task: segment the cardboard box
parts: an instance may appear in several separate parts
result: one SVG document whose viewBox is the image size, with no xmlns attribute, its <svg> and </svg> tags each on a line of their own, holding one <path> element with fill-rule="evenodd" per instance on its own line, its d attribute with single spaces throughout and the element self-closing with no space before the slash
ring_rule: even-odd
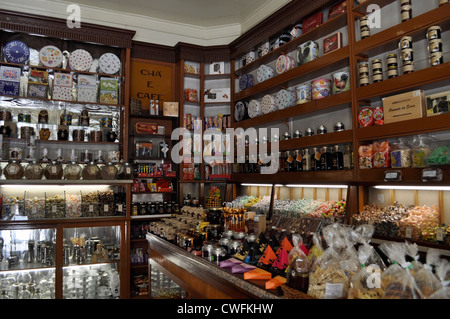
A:
<svg viewBox="0 0 450 319">
<path fill-rule="evenodd" d="M 444 91 L 446 92 L 442 92 L 426 96 L 426 116 L 431 116 L 446 113 L 449 111 L 450 103 L 450 91 Z"/>
<path fill-rule="evenodd" d="M 163 105 L 163 115 L 165 116 L 178 117 L 178 102 L 164 102 Z"/>
<path fill-rule="evenodd" d="M 217 89 L 207 89 L 205 92 L 204 97 L 204 101 L 207 102 L 229 102 L 230 100 L 230 89 L 228 88 L 221 88 Z"/>
<path fill-rule="evenodd" d="M 409 92 L 405 93 L 383 98 L 384 120 L 385 124 L 387 124 L 405 120 L 420 118 L 424 116 L 425 99 L 424 90 L 416 90 Z"/>
<path fill-rule="evenodd" d="M 336 32 L 323 40 L 323 54 L 326 54 L 336 50 L 342 47 L 342 33 L 340 32 Z"/>
</svg>

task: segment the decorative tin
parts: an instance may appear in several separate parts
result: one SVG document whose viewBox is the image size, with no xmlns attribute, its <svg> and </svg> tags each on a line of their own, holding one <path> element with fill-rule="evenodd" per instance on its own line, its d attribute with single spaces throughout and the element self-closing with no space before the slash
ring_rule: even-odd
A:
<svg viewBox="0 0 450 319">
<path fill-rule="evenodd" d="M 383 80 L 383 74 L 382 63 L 381 59 L 376 59 L 372 60 L 372 75 L 373 83 L 375 83 L 379 82 Z"/>
<path fill-rule="evenodd" d="M 338 72 L 333 74 L 333 85 L 332 90 L 333 94 L 336 94 L 350 90 L 350 77 L 349 72 L 341 71 L 343 72 Z"/>
<path fill-rule="evenodd" d="M 16 82 L 20 82 L 21 70 L 21 68 L 16 67 L 4 66 L 0 66 L 0 80 Z"/>
<path fill-rule="evenodd" d="M 442 52 L 443 47 L 442 46 L 442 40 L 440 39 L 435 39 L 430 41 L 429 40 L 429 44 L 428 49 L 430 54 L 436 52 Z"/>
<path fill-rule="evenodd" d="M 295 67 L 295 63 L 294 59 L 287 55 L 283 54 L 279 56 L 276 62 L 276 72 L 279 74 L 283 73 Z"/>
<path fill-rule="evenodd" d="M 71 88 L 73 84 L 73 78 L 72 74 L 67 73 L 63 73 L 55 72 L 54 77 L 54 83 L 53 81 L 54 86 L 60 86 L 69 87 Z"/>
<path fill-rule="evenodd" d="M 262 98 L 261 105 L 261 110 L 263 114 L 267 114 L 276 110 L 276 106 L 275 99 L 272 95 L 267 94 Z"/>
<path fill-rule="evenodd" d="M 294 138 L 298 138 L 302 137 L 302 133 L 298 130 L 296 130 L 295 132 L 294 130 L 293 137 Z"/>
<path fill-rule="evenodd" d="M 248 103 L 243 101 L 238 101 L 235 106 L 235 111 L 234 116 L 236 121 L 238 122 L 243 120 L 248 117 Z"/>
<path fill-rule="evenodd" d="M 291 34 L 288 32 L 284 32 L 280 35 L 279 39 L 279 42 L 280 46 L 285 44 L 291 40 Z"/>
<path fill-rule="evenodd" d="M 430 41 L 434 39 L 441 39 L 441 27 L 439 26 L 432 26 L 427 29 L 427 33 L 426 35 L 428 40 Z"/>
<path fill-rule="evenodd" d="M 6 81 L 0 80 L 0 95 L 17 96 L 19 96 L 20 88 L 20 82 Z"/>
<path fill-rule="evenodd" d="M 53 90 L 52 99 L 57 100 L 71 101 L 73 100 L 72 87 L 60 86 L 53 86 Z"/>
<path fill-rule="evenodd" d="M 112 53 L 104 53 L 106 54 L 101 55 L 98 62 L 99 62 L 99 68 L 102 73 L 111 74 L 115 74 L 119 72 L 121 68 L 121 62 L 118 56 Z"/>
<path fill-rule="evenodd" d="M 323 134 L 327 133 L 327 129 L 324 125 L 320 125 L 317 129 L 317 134 Z"/>
<path fill-rule="evenodd" d="M 311 128 L 307 128 L 305 132 L 305 136 L 313 136 L 314 134 L 314 130 Z"/>
<path fill-rule="evenodd" d="M 327 54 L 328 53 L 336 50 L 342 47 L 342 33 L 340 32 L 336 32 L 323 40 L 323 54 Z"/>
<path fill-rule="evenodd" d="M 302 25 L 303 24 L 299 23 L 297 24 L 291 29 L 290 33 L 292 37 L 293 38 L 300 37 L 298 36 L 302 35 Z"/>
<path fill-rule="evenodd" d="M 27 92 L 29 97 L 47 98 L 48 96 L 48 85 L 46 84 L 35 84 L 29 83 Z"/>
<path fill-rule="evenodd" d="M 368 19 L 367 17 L 364 17 L 360 18 L 360 32 L 361 40 L 366 38 L 370 36 L 370 29 L 368 25 Z"/>
<path fill-rule="evenodd" d="M 414 72 L 414 61 L 404 61 L 403 64 L 402 68 L 403 70 L 403 74 L 407 74 L 413 72 Z"/>
<path fill-rule="evenodd" d="M 374 123 L 373 113 L 373 109 L 370 107 L 363 107 L 360 111 L 358 115 L 358 121 L 361 126 L 361 127 L 365 127 L 373 125 Z"/>
<path fill-rule="evenodd" d="M 93 59 L 90 53 L 87 51 L 83 49 L 77 49 L 70 54 L 69 61 L 69 65 L 71 69 L 79 71 L 88 71 L 93 63 Z"/>
<path fill-rule="evenodd" d="M 430 58 L 430 64 L 433 66 L 438 65 L 443 63 L 443 53 L 441 52 L 433 52 L 435 53 L 431 53 Z"/>
<path fill-rule="evenodd" d="M 267 41 L 263 43 L 258 47 L 258 57 L 261 57 L 269 53 L 270 49 L 270 45 L 269 41 Z"/>
<path fill-rule="evenodd" d="M 311 85 L 307 84 L 303 84 L 296 87 L 297 103 L 298 104 L 306 103 L 307 102 L 311 101 Z"/>
<path fill-rule="evenodd" d="M 248 114 L 250 118 L 254 118 L 258 116 L 262 115 L 262 113 L 261 106 L 259 101 L 253 99 L 253 100 L 250 101 L 248 105 Z"/>
<path fill-rule="evenodd" d="M 411 0 L 401 0 L 401 18 L 402 22 L 404 22 L 412 18 L 412 7 Z"/>
<path fill-rule="evenodd" d="M 274 73 L 273 69 L 270 67 L 266 65 L 261 65 L 257 70 L 257 78 L 258 82 L 262 82 L 269 79 L 273 77 Z"/>
<path fill-rule="evenodd" d="M 345 129 L 345 125 L 341 122 L 336 122 L 334 126 L 334 131 L 337 132 L 344 131 Z"/>
<path fill-rule="evenodd" d="M 295 104 L 296 102 L 296 95 L 294 91 L 290 90 L 282 89 L 277 93 L 276 100 L 276 105 L 278 109 L 283 109 L 291 106 Z"/>
<path fill-rule="evenodd" d="M 321 11 L 314 14 L 303 20 L 303 32 L 305 33 L 309 31 L 322 24 L 323 22 L 323 14 Z"/>
<path fill-rule="evenodd" d="M 300 45 L 297 49 L 297 61 L 299 65 L 301 65 L 311 61 L 319 57 L 319 47 L 317 43 L 314 41 L 310 40 Z"/>
<path fill-rule="evenodd" d="M 324 78 L 320 78 L 320 79 L 313 80 L 311 83 L 312 91 L 312 99 L 314 100 L 323 98 L 328 96 L 331 95 L 331 81 L 328 79 Z"/>
<path fill-rule="evenodd" d="M 81 102 L 97 102 L 97 89 L 94 85 L 94 87 L 89 86 L 83 87 L 85 86 L 79 86 L 77 90 L 77 100 Z"/>
<path fill-rule="evenodd" d="M 24 43 L 21 41 L 16 40 L 8 43 L 4 46 L 3 51 L 6 61 L 12 63 L 25 64 L 28 60 L 30 56 L 30 50 L 28 46 Z"/>
<path fill-rule="evenodd" d="M 365 63 L 359 63 L 359 82 L 361 87 L 370 84 L 369 75 L 369 70 L 368 63 L 363 62 Z"/>
<path fill-rule="evenodd" d="M 241 90 L 244 90 L 248 88 L 249 87 L 253 86 L 254 82 L 254 80 L 253 75 L 249 74 L 242 74 L 239 79 L 239 86 Z"/>
<path fill-rule="evenodd" d="M 39 52 L 39 60 L 41 64 L 47 67 L 60 67 L 63 61 L 64 57 L 61 50 L 55 46 L 49 45 L 48 46 L 44 46 Z"/>
<path fill-rule="evenodd" d="M 254 60 L 255 62 L 256 57 L 256 53 L 253 51 L 251 51 L 246 54 L 246 64 L 249 64 L 253 62 Z"/>
<path fill-rule="evenodd" d="M 378 106 L 373 109 L 373 114 L 374 124 L 376 125 L 380 125 L 384 124 L 384 113 L 383 108 L 382 106 Z"/>
</svg>

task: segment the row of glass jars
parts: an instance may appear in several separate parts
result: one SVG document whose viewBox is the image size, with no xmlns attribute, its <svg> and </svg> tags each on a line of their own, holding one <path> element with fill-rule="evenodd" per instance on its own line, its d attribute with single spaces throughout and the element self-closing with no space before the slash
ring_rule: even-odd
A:
<svg viewBox="0 0 450 319">
<path fill-rule="evenodd" d="M 117 165 L 111 162 L 103 164 L 99 164 L 92 161 L 86 164 L 80 164 L 77 162 L 73 161 L 63 167 L 63 163 L 56 161 L 52 161 L 43 166 L 44 163 L 40 163 L 36 161 L 29 162 L 25 167 L 17 160 L 14 159 L 9 161 L 3 171 L 4 176 L 8 180 L 15 180 L 24 178 L 28 180 L 39 180 L 44 177 L 48 180 L 58 180 L 62 179 L 69 180 L 97 180 L 132 179 L 132 168 L 130 164 L 126 163 Z"/>
</svg>

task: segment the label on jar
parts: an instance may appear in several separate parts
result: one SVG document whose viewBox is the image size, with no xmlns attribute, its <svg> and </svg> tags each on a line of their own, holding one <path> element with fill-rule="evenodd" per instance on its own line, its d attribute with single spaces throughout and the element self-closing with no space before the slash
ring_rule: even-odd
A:
<svg viewBox="0 0 450 319">
<path fill-rule="evenodd" d="M 56 213 L 57 211 L 57 206 L 56 205 L 52 205 L 51 211 L 53 212 L 51 213 Z"/>
<path fill-rule="evenodd" d="M 56 166 L 52 166 L 51 169 L 51 173 L 53 174 L 57 174 L 57 167 Z"/>
<path fill-rule="evenodd" d="M 90 212 L 93 212 L 94 210 L 94 205 L 92 204 L 90 204 L 88 208 L 89 213 Z"/>
<path fill-rule="evenodd" d="M 122 212 L 123 210 L 123 204 L 118 204 L 117 208 L 118 210 L 118 211 Z"/>
<path fill-rule="evenodd" d="M 108 212 L 109 210 L 109 205 L 108 204 L 104 204 L 104 212 Z"/>
<path fill-rule="evenodd" d="M 91 167 L 90 170 L 90 174 L 95 174 L 96 172 L 95 167 Z"/>
<path fill-rule="evenodd" d="M 126 167 L 125 170 L 126 174 L 131 174 L 131 168 L 130 167 Z"/>
</svg>

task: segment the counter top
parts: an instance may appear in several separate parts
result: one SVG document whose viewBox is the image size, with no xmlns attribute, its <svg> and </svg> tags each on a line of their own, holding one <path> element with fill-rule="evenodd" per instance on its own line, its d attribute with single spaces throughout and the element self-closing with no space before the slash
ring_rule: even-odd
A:
<svg viewBox="0 0 450 319">
<path fill-rule="evenodd" d="M 215 264 L 191 253 L 182 248 L 155 235 L 148 233 L 146 237 L 149 243 L 150 253 L 150 258 L 152 258 L 152 250 L 158 253 L 161 257 L 165 259 L 186 271 L 192 276 L 199 278 L 199 280 L 206 281 L 210 279 L 220 284 L 228 286 L 227 289 L 234 289 L 240 294 L 246 295 L 250 298 L 273 299 L 279 299 L 283 297 L 278 295 L 275 290 L 267 290 L 264 288 L 265 280 L 243 280 L 243 274 L 232 274 L 229 268 L 221 268 Z M 212 285 L 215 282 L 208 282 Z M 221 289 L 218 285 L 216 289 Z M 157 259 L 155 261 L 159 263 Z"/>
</svg>

